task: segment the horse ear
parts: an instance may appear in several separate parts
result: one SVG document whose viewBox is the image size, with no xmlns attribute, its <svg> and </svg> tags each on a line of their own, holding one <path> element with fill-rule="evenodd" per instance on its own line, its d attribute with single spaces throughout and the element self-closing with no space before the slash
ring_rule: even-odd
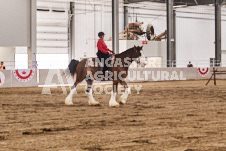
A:
<svg viewBox="0 0 226 151">
<path fill-rule="evenodd" d="M 134 47 L 135 48 L 136 48 L 135 44 Z"/>
<path fill-rule="evenodd" d="M 141 47 L 142 50 L 143 46 L 143 44 Z"/>
</svg>

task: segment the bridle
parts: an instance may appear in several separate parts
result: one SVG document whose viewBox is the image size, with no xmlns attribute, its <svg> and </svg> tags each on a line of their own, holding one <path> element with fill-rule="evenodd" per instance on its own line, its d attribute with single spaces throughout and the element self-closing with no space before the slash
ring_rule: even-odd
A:
<svg viewBox="0 0 226 151">
<path fill-rule="evenodd" d="M 141 60 L 140 62 L 141 58 L 145 58 L 143 51 L 144 50 L 140 50 L 141 56 L 140 55 L 137 59 L 136 57 L 136 60 L 133 60 L 138 64 L 140 64 Z"/>
</svg>

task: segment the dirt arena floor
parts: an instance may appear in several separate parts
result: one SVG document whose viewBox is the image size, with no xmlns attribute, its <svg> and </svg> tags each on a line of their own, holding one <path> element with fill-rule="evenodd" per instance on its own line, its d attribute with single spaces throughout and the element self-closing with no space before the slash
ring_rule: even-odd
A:
<svg viewBox="0 0 226 151">
<path fill-rule="evenodd" d="M 142 88 L 140 94 L 136 94 L 134 87 L 128 99 L 128 103 L 117 108 L 108 108 L 108 102 L 111 96 L 108 94 L 94 95 L 95 99 L 101 102 L 101 106 L 92 107 L 88 105 L 88 100 L 84 91 L 86 86 L 80 86 L 77 90 L 78 94 L 73 97 L 74 105 L 70 106 L 64 105 L 64 100 L 67 95 L 62 93 L 61 88 L 51 89 L 52 95 L 45 95 L 41 94 L 43 88 L 16 88 L 0 89 L 0 151 L 6 151 L 10 150 L 37 151 L 47 150 L 50 151 L 102 151 L 106 150 L 145 151 L 226 151 L 226 81 L 217 80 L 217 86 L 214 86 L 212 81 L 208 86 L 205 86 L 206 81 L 187 81 L 135 83 L 137 85 L 142 83 Z M 68 86 L 66 91 L 70 92 Z"/>
</svg>

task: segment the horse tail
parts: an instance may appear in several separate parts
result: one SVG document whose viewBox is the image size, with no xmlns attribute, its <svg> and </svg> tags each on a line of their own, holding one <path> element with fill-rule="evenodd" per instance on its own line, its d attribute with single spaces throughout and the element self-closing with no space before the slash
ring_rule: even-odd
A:
<svg viewBox="0 0 226 151">
<path fill-rule="evenodd" d="M 76 74 L 76 69 L 79 62 L 78 60 L 75 60 L 73 58 L 68 66 L 68 68 L 70 72 L 71 76 L 74 76 L 75 72 Z"/>
<path fill-rule="evenodd" d="M 76 72 L 76 69 L 79 62 L 78 60 L 74 60 L 73 58 L 69 64 L 67 69 L 65 69 L 63 73 L 64 73 L 66 77 L 69 77 L 71 75 L 73 78 Z"/>
</svg>

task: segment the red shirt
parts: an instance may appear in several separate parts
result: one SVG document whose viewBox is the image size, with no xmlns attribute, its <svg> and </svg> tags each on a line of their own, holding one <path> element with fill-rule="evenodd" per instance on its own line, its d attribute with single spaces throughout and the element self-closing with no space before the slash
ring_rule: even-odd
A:
<svg viewBox="0 0 226 151">
<path fill-rule="evenodd" d="M 109 52 L 107 51 L 113 52 L 111 50 L 107 48 L 107 46 L 103 40 L 101 39 L 100 38 L 97 44 L 97 49 L 102 52 L 106 54 Z"/>
</svg>

